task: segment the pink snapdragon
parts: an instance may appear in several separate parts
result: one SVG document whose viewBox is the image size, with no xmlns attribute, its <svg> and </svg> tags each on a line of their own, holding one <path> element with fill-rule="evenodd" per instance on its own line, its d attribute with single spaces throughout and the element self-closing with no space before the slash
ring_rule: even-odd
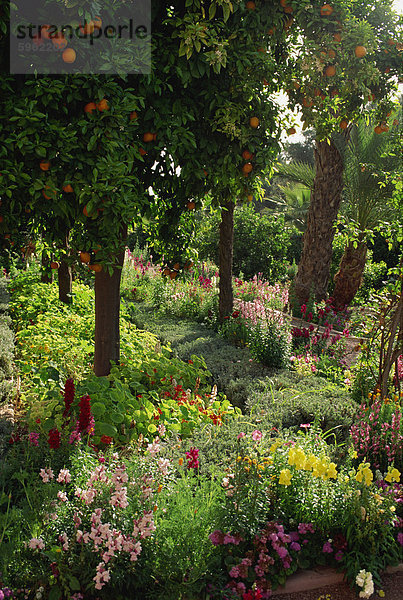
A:
<svg viewBox="0 0 403 600">
<path fill-rule="evenodd" d="M 43 482 L 46 483 L 53 479 L 54 478 L 54 474 L 51 468 L 44 468 L 46 469 L 41 469 L 39 474 L 42 479 Z"/>
<path fill-rule="evenodd" d="M 45 545 L 42 538 L 32 538 L 29 542 L 28 546 L 29 546 L 30 549 L 35 550 L 37 549 L 40 550 L 44 549 Z"/>
</svg>

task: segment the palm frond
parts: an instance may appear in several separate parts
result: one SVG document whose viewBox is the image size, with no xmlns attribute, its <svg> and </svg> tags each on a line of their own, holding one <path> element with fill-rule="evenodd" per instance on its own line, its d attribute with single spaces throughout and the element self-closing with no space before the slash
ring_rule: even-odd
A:
<svg viewBox="0 0 403 600">
<path fill-rule="evenodd" d="M 295 161 L 288 164 L 281 163 L 277 164 L 275 168 L 277 176 L 289 179 L 290 180 L 305 185 L 307 188 L 312 189 L 315 175 L 315 168 L 307 163 L 299 161 Z"/>
</svg>

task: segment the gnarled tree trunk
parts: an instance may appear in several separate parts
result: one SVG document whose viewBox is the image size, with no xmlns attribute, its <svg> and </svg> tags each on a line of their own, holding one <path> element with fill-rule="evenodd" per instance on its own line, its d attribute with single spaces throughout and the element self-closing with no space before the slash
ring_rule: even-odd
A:
<svg viewBox="0 0 403 600">
<path fill-rule="evenodd" d="M 94 371 L 96 376 L 105 376 L 110 373 L 111 365 L 111 361 L 119 364 L 120 350 L 120 330 L 119 326 L 120 312 L 120 283 L 125 253 L 124 248 L 115 258 L 115 263 L 112 276 L 104 269 L 95 273 L 95 342 Z M 124 238 L 126 238 L 127 230 L 126 228 Z"/>
<path fill-rule="evenodd" d="M 356 248 L 351 241 L 345 248 L 340 263 L 339 269 L 334 277 L 335 285 L 333 293 L 333 306 L 337 311 L 341 311 L 352 302 L 362 282 L 362 275 L 366 264 L 367 246 L 365 242 L 359 241 Z"/>
<path fill-rule="evenodd" d="M 303 239 L 303 248 L 297 274 L 293 284 L 293 293 L 300 304 L 306 303 L 312 293 L 317 301 L 326 298 L 332 255 L 332 244 L 334 236 L 334 230 L 333 226 L 336 219 L 342 198 L 341 194 L 343 187 L 343 163 L 341 155 L 332 140 L 316 141 L 315 154 L 316 171 L 307 220 L 307 226 Z"/>
<path fill-rule="evenodd" d="M 219 317 L 221 321 L 233 311 L 232 267 L 233 259 L 233 243 L 234 221 L 234 212 L 235 204 L 231 199 L 222 203 L 223 209 L 221 215 L 221 220 L 219 230 L 220 234 L 219 239 Z"/>
</svg>

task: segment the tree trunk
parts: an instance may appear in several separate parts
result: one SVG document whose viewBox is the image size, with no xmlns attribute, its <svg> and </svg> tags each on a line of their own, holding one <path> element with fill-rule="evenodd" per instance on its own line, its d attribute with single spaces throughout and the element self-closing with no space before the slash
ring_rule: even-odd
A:
<svg viewBox="0 0 403 600">
<path fill-rule="evenodd" d="M 50 267 L 50 258 L 47 253 L 44 251 L 42 252 L 41 261 L 41 282 L 44 283 L 53 283 L 53 272 Z"/>
<path fill-rule="evenodd" d="M 111 365 L 111 361 L 118 364 L 120 352 L 120 333 L 119 329 L 120 307 L 120 284 L 125 252 L 124 248 L 116 257 L 115 265 L 111 276 L 105 269 L 95 273 L 95 344 L 94 371 L 96 376 L 105 376 L 110 373 Z"/>
<path fill-rule="evenodd" d="M 223 210 L 221 214 L 219 245 L 219 317 L 221 321 L 233 311 L 232 267 L 233 257 L 233 242 L 234 220 L 234 209 L 235 205 L 233 201 L 229 200 L 222 203 Z"/>
<path fill-rule="evenodd" d="M 70 266 L 63 259 L 59 266 L 58 274 L 59 300 L 66 304 L 71 304 L 72 300 L 72 271 Z"/>
<path fill-rule="evenodd" d="M 355 296 L 362 282 L 362 275 L 366 264 L 367 246 L 365 242 L 359 241 L 356 248 L 351 241 L 345 248 L 341 259 L 339 269 L 334 277 L 335 285 L 333 296 L 333 306 L 337 311 L 341 311 L 351 303 Z"/>
<path fill-rule="evenodd" d="M 59 300 L 66 304 L 71 304 L 72 300 L 72 270 L 70 265 L 66 261 L 62 259 L 58 271 Z M 69 234 L 67 234 L 65 240 L 65 249 L 67 257 L 70 253 L 69 242 Z"/>
<path fill-rule="evenodd" d="M 315 155 L 316 170 L 314 184 L 308 213 L 307 226 L 303 239 L 303 248 L 297 274 L 293 284 L 293 293 L 300 305 L 307 302 L 312 293 L 317 301 L 326 298 L 332 255 L 332 245 L 334 234 L 333 226 L 337 216 L 342 197 L 341 194 L 343 186 L 343 160 L 332 140 L 320 141 L 316 140 Z"/>
</svg>

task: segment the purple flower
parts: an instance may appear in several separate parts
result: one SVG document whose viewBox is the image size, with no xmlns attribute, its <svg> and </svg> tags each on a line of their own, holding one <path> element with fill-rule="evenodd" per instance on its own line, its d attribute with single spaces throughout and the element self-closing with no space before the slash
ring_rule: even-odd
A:
<svg viewBox="0 0 403 600">
<path fill-rule="evenodd" d="M 212 542 L 214 546 L 222 545 L 224 540 L 224 536 L 223 532 L 219 530 L 214 530 L 209 536 L 210 541 Z"/>
<path fill-rule="evenodd" d="M 38 446 L 39 444 L 39 442 L 38 442 L 40 434 L 36 432 L 30 432 L 29 436 L 29 440 L 30 444 L 34 446 Z M 1 600 L 1 597 L 0 599 Z"/>
<path fill-rule="evenodd" d="M 191 468 L 196 469 L 199 467 L 199 459 L 198 461 L 199 450 L 193 447 L 191 447 L 190 451 L 186 453 L 186 458 L 188 461 L 188 468 L 191 469 Z"/>
<path fill-rule="evenodd" d="M 343 557 L 344 556 L 342 551 L 338 551 L 335 555 L 335 560 L 337 561 L 341 561 Z"/>
<path fill-rule="evenodd" d="M 299 543 L 293 541 L 290 545 L 290 549 L 296 551 L 300 551 L 301 549 L 301 547 Z"/>
<path fill-rule="evenodd" d="M 325 553 L 329 553 L 329 554 L 333 552 L 333 549 L 330 542 L 328 541 L 323 545 L 322 552 Z"/>
<path fill-rule="evenodd" d="M 402 547 L 403 545 L 403 533 L 401 532 L 399 532 L 397 536 L 397 541 L 399 542 Z"/>
</svg>

